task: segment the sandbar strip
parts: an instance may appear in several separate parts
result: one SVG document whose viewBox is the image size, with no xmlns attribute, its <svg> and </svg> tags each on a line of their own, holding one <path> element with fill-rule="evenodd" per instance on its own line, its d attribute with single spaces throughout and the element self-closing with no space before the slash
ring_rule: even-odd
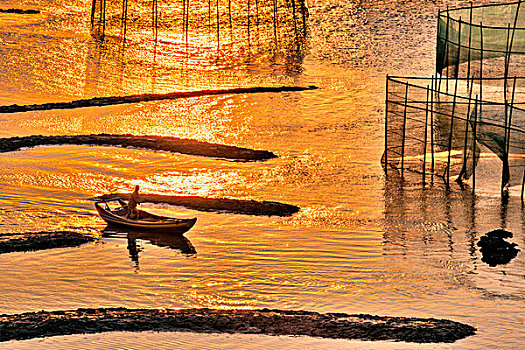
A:
<svg viewBox="0 0 525 350">
<path fill-rule="evenodd" d="M 319 88 L 315 86 L 302 87 L 300 86 L 280 86 L 278 87 L 262 87 L 240 88 L 229 89 L 207 90 L 180 92 L 174 92 L 162 94 L 140 94 L 124 96 L 100 97 L 77 100 L 69 102 L 48 103 L 42 104 L 20 105 L 14 104 L 12 105 L 0 106 L 0 113 L 13 113 L 59 109 L 72 109 L 90 107 L 96 107 L 125 104 L 151 101 L 166 100 L 171 100 L 183 98 L 187 98 L 214 95 L 237 94 L 265 93 L 291 92 L 313 90 Z"/>
<path fill-rule="evenodd" d="M 63 135 L 51 136 L 35 135 L 22 137 L 0 138 L 0 153 L 16 151 L 25 148 L 48 145 L 81 145 L 125 147 L 140 148 L 157 151 L 165 151 L 177 153 L 209 157 L 239 161 L 259 161 L 271 159 L 277 157 L 274 153 L 263 150 L 256 150 L 234 146 L 230 146 L 174 137 L 156 136 L 139 136 L 127 134 L 123 135 L 109 134 L 92 134 L 88 135 Z"/>
<path fill-rule="evenodd" d="M 224 212 L 249 215 L 270 216 L 290 216 L 298 212 L 300 208 L 294 205 L 271 201 L 244 200 L 224 198 L 209 198 L 197 196 L 176 196 L 153 194 L 139 194 L 139 202 L 145 202 L 161 204 L 168 204 L 206 212 Z M 111 193 L 96 198 L 106 200 L 120 198 L 125 200 L 129 200 L 129 194 L 119 193 Z"/>
<path fill-rule="evenodd" d="M 373 341 L 383 340 L 423 343 L 450 343 L 474 334 L 477 329 L 468 325 L 444 319 L 400 317 L 387 317 L 367 315 L 352 315 L 340 313 L 320 313 L 304 311 L 291 311 L 263 309 L 257 310 L 181 309 L 147 309 L 101 308 L 48 312 L 44 311 L 10 315 L 0 315 L 0 341 L 30 339 L 40 337 L 59 336 L 75 334 L 120 331 L 183 331 L 203 333 L 229 333 L 302 336 L 308 336 L 337 339 L 351 339 Z"/>
</svg>

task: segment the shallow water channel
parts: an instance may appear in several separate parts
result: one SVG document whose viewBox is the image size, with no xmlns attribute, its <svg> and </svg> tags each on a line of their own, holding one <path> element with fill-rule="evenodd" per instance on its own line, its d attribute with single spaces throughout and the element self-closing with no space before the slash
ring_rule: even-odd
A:
<svg viewBox="0 0 525 350">
<path fill-rule="evenodd" d="M 0 8 L 21 7 L 41 10 L 39 15 L 0 14 L 0 104 L 62 102 L 91 97 L 237 87 L 293 85 L 316 85 L 321 89 L 301 92 L 211 96 L 103 107 L 6 114 L 0 114 L 0 137 L 100 133 L 173 136 L 272 151 L 278 158 L 262 162 L 241 162 L 128 148 L 73 146 L 47 146 L 0 154 L 0 233 L 68 229 L 101 235 L 100 241 L 82 247 L 0 255 L 0 313 L 73 309 L 81 307 L 180 308 L 192 307 L 301 309 L 314 311 L 445 318 L 477 326 L 478 334 L 450 345 L 324 340 L 315 338 L 177 333 L 119 333 L 80 335 L 4 343 L 2 349 L 112 349 L 189 348 L 202 349 L 277 348 L 288 349 L 319 348 L 403 349 L 408 348 L 519 348 L 525 341 L 523 333 L 525 292 L 523 251 L 508 264 L 491 267 L 482 262 L 477 241 L 485 232 L 502 227 L 514 233 L 513 242 L 525 249 L 524 214 L 518 195 L 503 203 L 494 184 L 500 171 L 495 161 L 486 156 L 476 197 L 455 187 L 448 193 L 438 183 L 432 188 L 409 185 L 402 187 L 385 179 L 380 160 L 384 144 L 383 129 L 386 74 L 431 76 L 434 64 L 437 9 L 469 4 L 465 1 L 308 1 L 307 38 L 302 38 L 288 21 L 278 28 L 277 39 L 262 6 L 257 27 L 252 6 L 251 41 L 247 46 L 246 24 L 237 18 L 230 29 L 223 3 L 219 3 L 223 37 L 218 46 L 213 25 L 207 25 L 207 9 L 190 13 L 189 45 L 184 42 L 178 17 L 183 3 L 160 2 L 158 41 L 153 40 L 148 14 L 131 7 L 125 44 L 115 35 L 119 18 L 113 17 L 104 42 L 91 37 L 89 28 L 91 1 L 29 0 L 20 2 L 0 0 Z M 102 233 L 106 226 L 93 209 L 93 197 L 111 192 L 131 191 L 137 183 L 145 193 L 269 200 L 298 205 L 302 211 L 290 217 L 267 217 L 195 211 L 166 205 L 144 204 L 145 208 L 158 213 L 199 218 L 194 228 L 185 234 L 195 251 L 189 250 L 179 241 L 130 240 L 121 232 Z M 237 13 L 247 11 L 246 4 L 231 1 Z"/>
</svg>

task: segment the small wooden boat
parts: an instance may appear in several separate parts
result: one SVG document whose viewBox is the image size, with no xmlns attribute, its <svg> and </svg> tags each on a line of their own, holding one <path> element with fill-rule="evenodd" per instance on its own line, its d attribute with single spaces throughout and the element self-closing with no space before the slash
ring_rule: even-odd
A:
<svg viewBox="0 0 525 350">
<path fill-rule="evenodd" d="M 138 213 L 138 219 L 130 219 L 126 218 L 127 210 L 125 207 L 115 209 L 111 209 L 105 201 L 95 202 L 95 207 L 101 217 L 110 225 L 114 225 L 143 230 L 152 231 L 161 231 L 181 234 L 189 230 L 196 222 L 197 218 L 186 219 L 160 216 L 141 210 L 137 209 Z"/>
</svg>

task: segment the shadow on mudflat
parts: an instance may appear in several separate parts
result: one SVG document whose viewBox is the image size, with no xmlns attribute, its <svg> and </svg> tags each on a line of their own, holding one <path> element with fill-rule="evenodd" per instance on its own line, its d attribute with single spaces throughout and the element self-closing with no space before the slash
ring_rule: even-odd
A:
<svg viewBox="0 0 525 350">
<path fill-rule="evenodd" d="M 448 320 L 400 317 L 386 317 L 366 315 L 352 315 L 340 313 L 331 313 L 321 314 L 317 312 L 273 310 L 266 309 L 256 310 L 180 309 L 147 309 L 101 308 L 99 309 L 82 309 L 67 311 L 25 313 L 12 315 L 0 315 L 0 341 L 30 339 L 40 337 L 116 331 L 183 331 L 203 333 L 230 333 L 280 335 L 301 335 L 337 339 L 354 339 L 372 341 L 385 340 L 424 343 L 452 342 L 474 334 L 476 329 L 471 326 Z"/>
</svg>

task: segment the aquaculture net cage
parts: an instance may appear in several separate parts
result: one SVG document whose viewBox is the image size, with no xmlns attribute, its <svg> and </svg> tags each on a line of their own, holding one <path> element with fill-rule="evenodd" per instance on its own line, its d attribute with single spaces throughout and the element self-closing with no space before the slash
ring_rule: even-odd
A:
<svg viewBox="0 0 525 350">
<path fill-rule="evenodd" d="M 524 76 L 525 64 L 524 58 L 525 52 L 525 3 L 520 1 L 514 3 L 478 6 L 440 11 L 438 17 L 437 45 L 436 56 L 436 72 L 450 77 L 466 77 L 470 76 L 487 77 Z"/>
<path fill-rule="evenodd" d="M 438 17 L 436 64 L 436 76 L 431 78 L 399 77 L 387 76 L 385 135 L 385 151 L 382 158 L 382 163 L 387 175 L 399 174 L 403 180 L 407 171 L 418 174 L 423 183 L 431 181 L 436 177 L 441 177 L 448 186 L 454 179 L 463 184 L 471 177 L 475 189 L 476 166 L 481 154 L 495 154 L 501 162 L 501 192 L 525 180 L 525 44 L 525 6 L 521 1 L 507 4 L 479 6 L 441 11 Z"/>
<path fill-rule="evenodd" d="M 523 171 L 525 161 L 525 101 L 516 99 L 517 86 L 525 86 L 525 79 L 521 78 L 512 79 L 513 91 L 513 100 L 507 103 L 497 102 L 497 97 L 503 95 L 504 85 L 508 83 L 504 78 L 490 78 L 491 86 L 484 86 L 478 81 L 450 78 L 427 78 L 387 77 L 387 86 L 385 133 L 385 151 L 381 160 L 388 176 L 393 173 L 404 175 L 405 171 L 419 174 L 422 182 L 428 182 L 438 176 L 447 184 L 455 180 L 465 182 L 474 174 L 482 148 L 495 153 L 502 163 L 502 188 L 518 184 L 523 180 Z M 495 100 L 481 100 L 480 96 L 484 87 L 486 96 L 492 96 Z"/>
</svg>

